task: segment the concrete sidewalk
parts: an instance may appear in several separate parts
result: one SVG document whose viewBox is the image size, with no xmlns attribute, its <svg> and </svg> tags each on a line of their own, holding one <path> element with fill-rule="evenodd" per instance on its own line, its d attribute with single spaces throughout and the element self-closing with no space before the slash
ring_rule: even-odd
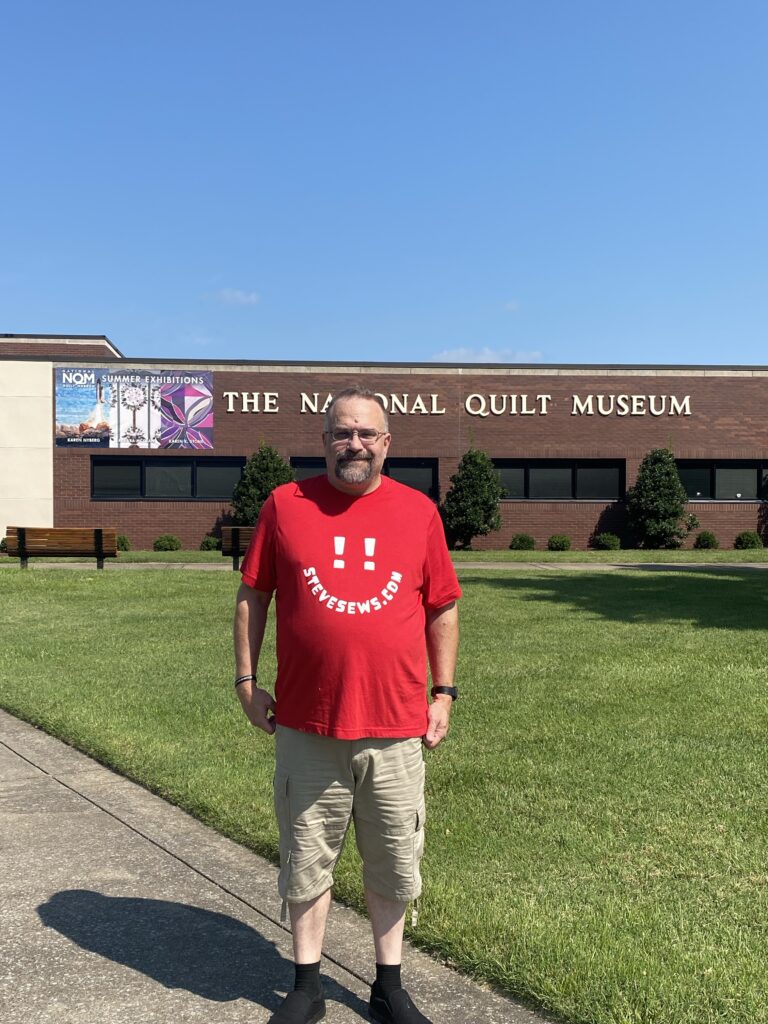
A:
<svg viewBox="0 0 768 1024">
<path fill-rule="evenodd" d="M 280 924 L 275 867 L 150 793 L 36 729 L 0 711 L 0 894 L 3 910 L 0 938 L 0 1018 L 4 1024 L 196 1024 L 267 1021 L 292 981 L 290 933 Z M 544 1019 L 482 988 L 410 947 L 403 958 L 406 985 L 435 1024 L 539 1024 Z M 329 1024 L 350 1024 L 366 1019 L 373 953 L 368 924 L 351 910 L 333 906 L 323 965 Z"/>
</svg>

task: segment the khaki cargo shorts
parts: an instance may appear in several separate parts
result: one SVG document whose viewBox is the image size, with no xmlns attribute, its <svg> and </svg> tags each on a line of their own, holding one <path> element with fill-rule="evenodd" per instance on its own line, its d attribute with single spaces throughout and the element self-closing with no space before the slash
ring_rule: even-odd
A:
<svg viewBox="0 0 768 1024">
<path fill-rule="evenodd" d="M 284 902 L 304 902 L 318 897 L 333 885 L 333 871 L 341 853 L 350 820 L 354 820 L 357 846 L 364 864 L 363 878 L 365 887 L 390 900 L 406 902 L 417 899 L 421 891 L 420 863 L 424 846 L 424 763 L 420 738 L 394 739 L 372 738 L 349 740 L 310 734 L 277 725 L 276 738 L 275 804 L 280 836 L 280 871 L 278 887 Z"/>
</svg>

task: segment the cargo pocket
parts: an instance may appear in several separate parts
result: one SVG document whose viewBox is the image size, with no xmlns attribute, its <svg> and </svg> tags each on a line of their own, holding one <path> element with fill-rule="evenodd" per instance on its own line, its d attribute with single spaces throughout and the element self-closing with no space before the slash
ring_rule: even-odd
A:
<svg viewBox="0 0 768 1024">
<path fill-rule="evenodd" d="M 289 794 L 289 775 L 284 772 L 276 772 L 273 779 L 274 801 L 279 833 L 280 870 L 278 880 L 278 892 L 284 901 L 288 892 L 290 881 L 293 840 L 293 830 Z"/>
<path fill-rule="evenodd" d="M 416 899 L 421 894 L 422 884 L 420 869 L 420 863 L 423 856 L 425 844 L 425 832 L 424 827 L 426 815 L 425 805 L 423 803 L 415 815 L 415 829 L 413 837 L 413 859 L 412 863 L 413 881 L 413 898 Z"/>
</svg>

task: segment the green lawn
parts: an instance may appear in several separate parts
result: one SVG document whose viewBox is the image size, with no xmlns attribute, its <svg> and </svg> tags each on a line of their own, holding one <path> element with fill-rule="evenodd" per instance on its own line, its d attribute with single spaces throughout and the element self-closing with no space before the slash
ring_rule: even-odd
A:
<svg viewBox="0 0 768 1024">
<path fill-rule="evenodd" d="M 416 941 L 458 966 L 568 1021 L 613 1024 L 766 1024 L 765 980 L 768 955 L 768 706 L 768 598 L 763 573 L 681 572 L 673 569 L 609 573 L 463 570 L 461 700 L 449 741 L 428 756 L 429 814 L 424 896 Z M 277 847 L 271 804 L 271 739 L 248 728 L 231 689 L 230 616 L 238 579 L 235 573 L 102 573 L 88 571 L 0 573 L 0 704 L 62 737 L 183 806 L 226 833 L 273 858 Z M 350 843 L 338 873 L 338 894 L 359 907 L 361 895 L 354 844 Z M 274 668 L 270 655 L 262 666 L 266 679 Z"/>
<path fill-rule="evenodd" d="M 452 551 L 451 556 L 456 564 L 467 562 L 535 563 L 626 564 L 630 565 L 651 563 L 664 564 L 719 564 L 768 563 L 768 548 L 747 550 L 653 550 L 585 551 L 551 552 L 547 550 L 521 551 L 502 550 L 496 551 Z M 224 563 L 231 564 L 231 556 L 223 557 L 220 552 L 186 551 L 159 552 L 140 550 L 118 553 L 117 561 L 125 563 Z M 45 558 L 31 560 L 30 564 L 54 561 L 78 561 L 96 563 L 94 558 L 65 559 Z M 18 562 L 17 558 L 0 557 L 4 560 Z"/>
<path fill-rule="evenodd" d="M 768 563 L 768 548 L 748 550 L 679 550 L 646 550 L 630 549 L 614 551 L 573 550 L 565 552 L 554 552 L 546 550 L 522 551 L 452 551 L 451 556 L 455 563 L 472 562 L 537 563 L 621 564 L 626 565 L 654 563 L 661 564 L 719 564 Z"/>
</svg>

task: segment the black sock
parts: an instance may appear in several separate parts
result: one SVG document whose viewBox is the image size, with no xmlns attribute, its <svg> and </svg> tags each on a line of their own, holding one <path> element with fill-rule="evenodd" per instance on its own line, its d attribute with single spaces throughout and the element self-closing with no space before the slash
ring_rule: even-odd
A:
<svg viewBox="0 0 768 1024">
<path fill-rule="evenodd" d="M 295 964 L 295 981 L 294 990 L 305 992 L 309 996 L 313 998 L 322 995 L 322 988 L 320 980 L 320 961 L 310 964 Z"/>
<path fill-rule="evenodd" d="M 376 962 L 376 981 L 385 996 L 388 996 L 391 992 L 401 988 L 401 965 L 383 965 Z"/>
</svg>

